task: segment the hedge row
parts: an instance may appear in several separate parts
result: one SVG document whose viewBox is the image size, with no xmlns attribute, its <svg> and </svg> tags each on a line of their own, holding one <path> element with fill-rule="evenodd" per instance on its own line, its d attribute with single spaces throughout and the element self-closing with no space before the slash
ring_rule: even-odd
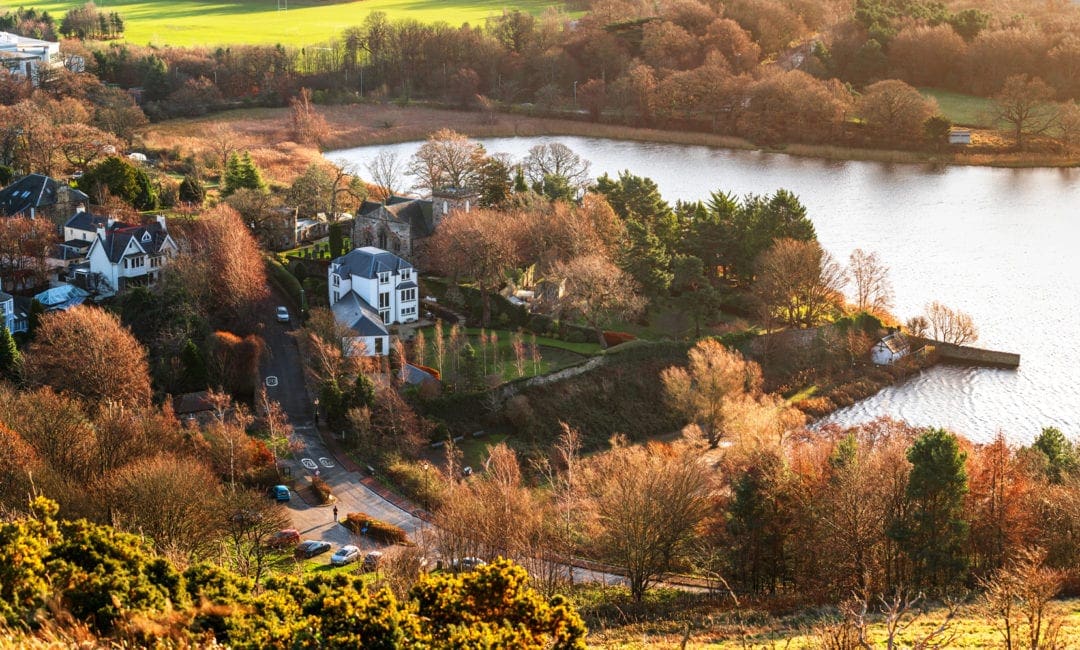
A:
<svg viewBox="0 0 1080 650">
<path fill-rule="evenodd" d="M 275 258 L 266 257 L 266 266 L 271 280 L 275 285 L 292 299 L 295 308 L 299 309 L 301 305 L 301 285 L 297 278 Z"/>
<path fill-rule="evenodd" d="M 343 525 L 355 534 L 364 534 L 377 542 L 384 544 L 406 544 L 410 541 L 405 531 L 399 527 L 376 519 L 362 512 L 347 514 Z"/>
<path fill-rule="evenodd" d="M 321 477 L 315 476 L 312 479 L 312 487 L 321 503 L 326 504 L 331 502 L 333 498 L 330 486 Z"/>
</svg>

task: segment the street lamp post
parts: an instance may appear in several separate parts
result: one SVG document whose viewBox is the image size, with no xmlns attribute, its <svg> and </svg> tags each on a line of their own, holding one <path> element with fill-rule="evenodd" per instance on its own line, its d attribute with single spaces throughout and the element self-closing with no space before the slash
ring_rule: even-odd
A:
<svg viewBox="0 0 1080 650">
<path fill-rule="evenodd" d="M 314 409 L 314 417 L 316 426 L 318 425 L 319 419 L 319 398 L 315 397 L 313 401 Z"/>
<path fill-rule="evenodd" d="M 577 88 L 578 82 L 576 79 L 573 83 L 573 98 L 574 104 L 575 110 L 578 106 L 577 101 Z"/>
</svg>

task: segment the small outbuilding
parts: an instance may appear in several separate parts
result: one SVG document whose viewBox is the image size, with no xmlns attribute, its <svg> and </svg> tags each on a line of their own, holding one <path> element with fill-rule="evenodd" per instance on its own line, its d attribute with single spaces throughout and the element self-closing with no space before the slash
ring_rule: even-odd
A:
<svg viewBox="0 0 1080 650">
<path fill-rule="evenodd" d="M 888 365 L 896 363 L 898 360 L 910 354 L 910 344 L 901 332 L 893 332 L 883 338 L 871 348 L 871 359 L 875 365 Z"/>
<path fill-rule="evenodd" d="M 968 129 L 956 128 L 952 128 L 949 133 L 949 145 L 971 145 L 971 131 Z"/>
</svg>

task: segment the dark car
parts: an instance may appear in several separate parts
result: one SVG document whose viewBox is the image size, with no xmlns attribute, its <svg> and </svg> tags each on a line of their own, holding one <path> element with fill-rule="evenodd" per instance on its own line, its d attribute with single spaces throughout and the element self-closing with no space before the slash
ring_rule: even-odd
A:
<svg viewBox="0 0 1080 650">
<path fill-rule="evenodd" d="M 328 552 L 331 548 L 330 542 L 311 540 L 305 540 L 298 545 L 294 552 L 294 556 L 299 559 L 307 559 Z"/>
<path fill-rule="evenodd" d="M 285 502 L 290 501 L 291 497 L 288 487 L 284 485 L 275 485 L 271 490 L 271 495 L 277 502 Z"/>
<path fill-rule="evenodd" d="M 274 548 L 284 548 L 295 545 L 300 542 L 300 532 L 296 529 L 283 529 L 271 535 L 267 542 L 267 546 Z"/>
<path fill-rule="evenodd" d="M 378 567 L 384 554 L 380 551 L 371 551 L 363 559 L 362 567 L 364 571 L 375 571 Z"/>
</svg>

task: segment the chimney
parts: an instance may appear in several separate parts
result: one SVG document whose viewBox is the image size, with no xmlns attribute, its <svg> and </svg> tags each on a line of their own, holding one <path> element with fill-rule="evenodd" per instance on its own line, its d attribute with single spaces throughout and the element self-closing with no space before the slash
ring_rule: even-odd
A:
<svg viewBox="0 0 1080 650">
<path fill-rule="evenodd" d="M 114 225 L 117 221 L 112 217 L 111 216 L 107 218 L 107 224 L 106 228 L 109 230 L 113 229 Z"/>
<path fill-rule="evenodd" d="M 106 230 L 103 226 L 98 226 L 96 230 L 97 230 L 97 236 L 104 242 L 106 238 Z"/>
<path fill-rule="evenodd" d="M 162 230 L 167 232 L 166 217 L 163 215 L 158 215 L 154 218 L 160 226 L 161 226 Z"/>
</svg>

